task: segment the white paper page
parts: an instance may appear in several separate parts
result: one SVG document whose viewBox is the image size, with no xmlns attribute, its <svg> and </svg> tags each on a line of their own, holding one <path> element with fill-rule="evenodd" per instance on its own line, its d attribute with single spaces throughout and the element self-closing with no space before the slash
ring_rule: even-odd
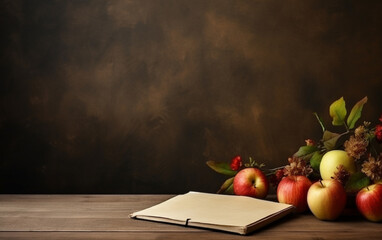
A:
<svg viewBox="0 0 382 240">
<path fill-rule="evenodd" d="M 183 195 L 179 195 L 164 202 L 144 210 L 132 214 L 132 217 L 137 216 L 149 216 L 166 218 L 178 220 L 186 222 L 188 218 L 190 222 L 196 222 L 210 224 L 232 226 L 246 226 L 281 211 L 291 207 L 291 205 L 279 203 L 242 196 L 224 195 L 194 192 L 190 192 Z"/>
</svg>

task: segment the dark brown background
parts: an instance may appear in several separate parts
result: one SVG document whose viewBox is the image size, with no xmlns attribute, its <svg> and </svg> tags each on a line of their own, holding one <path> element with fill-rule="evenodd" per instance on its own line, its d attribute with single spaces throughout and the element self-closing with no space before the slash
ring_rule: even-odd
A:
<svg viewBox="0 0 382 240">
<path fill-rule="evenodd" d="M 229 161 L 234 155 L 251 156 L 270 167 L 280 166 L 308 138 L 318 139 L 322 131 L 311 112 L 317 111 L 329 125 L 328 105 L 343 95 L 349 107 L 367 94 L 369 100 L 364 109 L 364 119 L 375 121 L 381 112 L 382 38 L 382 1 L 287 1 L 153 0 L 27 1 L 1 0 L 1 15 L 0 155 L 0 191 L 10 193 L 177 193 L 193 190 L 214 192 L 224 179 L 204 165 L 207 160 Z"/>
</svg>

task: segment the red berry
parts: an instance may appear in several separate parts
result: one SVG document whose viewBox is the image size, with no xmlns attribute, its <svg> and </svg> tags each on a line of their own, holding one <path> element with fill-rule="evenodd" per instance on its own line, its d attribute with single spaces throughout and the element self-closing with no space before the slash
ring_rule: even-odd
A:
<svg viewBox="0 0 382 240">
<path fill-rule="evenodd" d="M 234 157 L 231 161 L 231 164 L 230 165 L 231 169 L 235 171 L 239 170 L 242 165 L 242 161 L 240 156 L 238 156 Z"/>
</svg>

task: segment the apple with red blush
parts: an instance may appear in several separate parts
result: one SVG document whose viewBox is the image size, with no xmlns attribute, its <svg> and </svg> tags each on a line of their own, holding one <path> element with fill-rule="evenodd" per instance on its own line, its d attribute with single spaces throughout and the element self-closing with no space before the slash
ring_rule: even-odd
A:
<svg viewBox="0 0 382 240">
<path fill-rule="evenodd" d="M 356 198 L 356 205 L 359 211 L 364 217 L 370 221 L 377 222 L 382 221 L 382 184 L 373 184 L 362 189 L 357 193 Z"/>
<path fill-rule="evenodd" d="M 269 183 L 267 177 L 259 168 L 249 167 L 243 169 L 238 172 L 234 178 L 233 185 L 233 190 L 236 195 L 248 196 L 258 198 L 264 198 L 267 196 L 269 188 Z"/>
<path fill-rule="evenodd" d="M 282 179 L 278 185 L 277 190 L 277 198 L 280 203 L 290 204 L 296 207 L 296 212 L 300 213 L 304 212 L 308 209 L 307 198 L 307 194 L 310 187 L 313 183 L 305 176 L 287 176 Z"/>
<path fill-rule="evenodd" d="M 341 214 L 346 206 L 347 196 L 346 192 L 344 188 L 340 182 L 334 179 L 328 179 L 324 180 L 321 180 L 312 184 L 308 191 L 307 198 L 307 202 L 310 210 L 318 219 L 323 220 L 334 220 L 338 218 Z"/>
</svg>

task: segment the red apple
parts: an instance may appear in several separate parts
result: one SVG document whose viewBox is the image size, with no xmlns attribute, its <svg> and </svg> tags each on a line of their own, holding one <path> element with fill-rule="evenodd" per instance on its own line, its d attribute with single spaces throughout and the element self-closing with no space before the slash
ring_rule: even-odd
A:
<svg viewBox="0 0 382 240">
<path fill-rule="evenodd" d="M 308 209 L 307 200 L 307 193 L 309 189 L 312 184 L 308 178 L 304 176 L 287 176 L 282 179 L 279 184 L 277 190 L 277 198 L 280 203 L 290 204 L 296 207 L 296 211 L 300 213 L 305 211 Z"/>
<path fill-rule="evenodd" d="M 264 173 L 260 169 L 256 168 L 245 168 L 238 172 L 234 178 L 233 186 L 234 192 L 237 195 L 249 196 L 257 198 L 264 198 L 268 195 L 269 184 L 267 179 Z"/>
<path fill-rule="evenodd" d="M 346 203 L 347 196 L 343 186 L 339 181 L 332 179 L 327 179 L 316 182 L 312 184 L 308 191 L 307 198 L 308 205 L 311 211 L 318 219 L 323 220 L 334 220 L 340 216 L 345 207 Z"/>
<path fill-rule="evenodd" d="M 382 184 L 374 184 L 360 190 L 357 195 L 356 198 L 356 204 L 359 211 L 365 218 L 371 221 L 378 222 L 378 221 L 382 221 Z"/>
</svg>

